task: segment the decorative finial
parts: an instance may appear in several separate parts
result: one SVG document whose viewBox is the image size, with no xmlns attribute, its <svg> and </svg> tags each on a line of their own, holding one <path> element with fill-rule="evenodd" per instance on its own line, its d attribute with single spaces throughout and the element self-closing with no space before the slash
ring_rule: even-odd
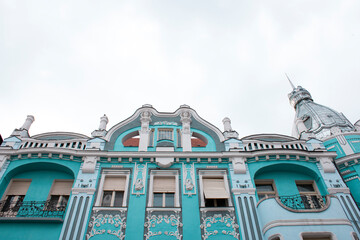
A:
<svg viewBox="0 0 360 240">
<path fill-rule="evenodd" d="M 295 89 L 295 87 L 286 73 L 285 74 L 293 90 Z"/>
<path fill-rule="evenodd" d="M 107 116 L 106 115 L 105 113 L 104 116 L 100 118 L 99 132 L 100 131 L 104 131 L 106 130 L 106 126 L 108 122 L 109 121 Z"/>
<path fill-rule="evenodd" d="M 34 116 L 30 115 L 28 115 L 24 123 L 20 129 L 23 130 L 24 130 L 28 131 L 31 125 L 35 120 Z"/>
<path fill-rule="evenodd" d="M 233 131 L 231 125 L 231 120 L 227 117 L 225 117 L 222 121 L 224 125 L 224 131 L 227 132 Z"/>
</svg>

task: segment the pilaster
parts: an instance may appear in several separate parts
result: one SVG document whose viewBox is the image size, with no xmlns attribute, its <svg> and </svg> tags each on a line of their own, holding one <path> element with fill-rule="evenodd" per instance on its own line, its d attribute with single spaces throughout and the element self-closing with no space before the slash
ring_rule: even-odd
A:
<svg viewBox="0 0 360 240">
<path fill-rule="evenodd" d="M 141 113 L 140 122 L 141 120 L 141 129 L 139 132 L 140 138 L 139 147 L 139 151 L 147 151 L 147 150 L 149 143 L 149 137 L 150 133 L 149 124 L 151 121 L 151 115 L 150 111 L 145 110 L 145 111 Z"/>
<path fill-rule="evenodd" d="M 192 151 L 191 141 L 191 137 L 192 133 L 190 129 L 191 119 L 191 113 L 188 111 L 184 111 L 180 114 L 181 118 L 182 125 L 181 136 L 181 144 L 184 152 L 185 151 Z"/>
<path fill-rule="evenodd" d="M 68 205 L 64 222 L 60 237 L 61 240 L 84 239 L 86 229 L 90 213 L 93 203 L 94 198 L 94 194 L 96 190 L 96 182 L 98 177 L 99 171 L 99 163 L 97 163 L 95 168 L 93 172 L 88 172 L 88 168 L 83 171 L 84 163 L 81 167 L 77 176 Z"/>
</svg>

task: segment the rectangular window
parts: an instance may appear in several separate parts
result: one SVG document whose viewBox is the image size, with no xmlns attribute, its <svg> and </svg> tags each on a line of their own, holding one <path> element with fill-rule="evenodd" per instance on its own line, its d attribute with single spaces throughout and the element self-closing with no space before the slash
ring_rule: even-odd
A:
<svg viewBox="0 0 360 240">
<path fill-rule="evenodd" d="M 95 206 L 104 207 L 126 207 L 127 203 L 127 199 L 129 182 L 130 170 L 116 170 L 104 169 L 102 175 L 100 182 L 99 192 L 97 198 Z"/>
<path fill-rule="evenodd" d="M 333 238 L 331 233 L 324 232 L 318 233 L 313 233 L 310 232 L 306 233 L 302 233 L 301 236 L 303 240 L 332 240 Z"/>
<path fill-rule="evenodd" d="M 30 185 L 31 181 L 30 179 L 13 179 L 10 183 L 2 199 L 4 201 L 4 205 L 2 207 L 1 212 L 6 212 L 10 211 L 13 212 L 17 212 L 20 208 L 27 192 Z"/>
<path fill-rule="evenodd" d="M 150 185 L 149 198 L 148 207 L 167 207 L 171 208 L 180 206 L 179 201 L 179 188 L 178 171 L 156 170 L 152 170 L 150 176 Z"/>
<path fill-rule="evenodd" d="M 173 130 L 171 129 L 158 129 L 158 140 L 173 140 Z"/>
<path fill-rule="evenodd" d="M 298 190 L 303 204 L 305 209 L 318 209 L 323 208 L 325 204 L 317 189 L 315 184 L 314 181 L 295 181 Z"/>
<path fill-rule="evenodd" d="M 227 201 L 227 200 L 230 196 L 226 190 L 224 180 L 223 178 L 203 178 L 204 197 L 205 199 L 205 207 L 224 207 L 228 206 Z"/>
<path fill-rule="evenodd" d="M 199 180 L 200 186 L 199 191 L 201 192 L 200 196 L 201 201 L 200 206 L 203 207 L 225 207 L 232 206 L 229 189 L 226 171 L 220 170 L 216 171 L 200 170 L 199 173 Z"/>
<path fill-rule="evenodd" d="M 149 136 L 149 147 L 153 147 L 154 145 L 154 129 L 151 129 Z"/>
<path fill-rule="evenodd" d="M 182 137 L 180 129 L 177 129 L 177 147 L 182 147 L 181 138 Z"/>
<path fill-rule="evenodd" d="M 275 189 L 273 180 L 255 180 L 255 184 L 257 192 L 258 198 L 260 200 L 264 198 L 267 198 L 272 197 L 276 195 L 276 191 Z"/>
<path fill-rule="evenodd" d="M 125 190 L 126 178 L 125 176 L 113 177 L 115 176 L 109 176 L 105 177 L 105 182 L 103 188 L 102 206 L 107 207 L 122 207 L 123 205 L 124 194 Z"/>
<path fill-rule="evenodd" d="M 58 211 L 64 211 L 67 205 L 71 191 L 72 186 L 73 184 L 73 180 L 55 180 L 51 188 L 50 192 L 50 196 L 47 208 L 47 210 Z"/>
</svg>

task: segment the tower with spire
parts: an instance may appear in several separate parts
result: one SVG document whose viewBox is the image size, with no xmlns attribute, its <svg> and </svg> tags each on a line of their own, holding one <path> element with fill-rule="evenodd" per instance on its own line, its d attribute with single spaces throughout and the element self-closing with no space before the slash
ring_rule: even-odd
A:
<svg viewBox="0 0 360 240">
<path fill-rule="evenodd" d="M 336 111 L 328 107 L 319 104 L 314 102 L 312 97 L 309 91 L 300 86 L 295 87 L 289 78 L 288 79 L 293 89 L 288 95 L 290 103 L 294 108 L 296 112 L 294 122 L 292 135 L 297 138 L 306 139 L 312 138 L 316 138 L 320 140 L 327 138 L 336 133 L 341 132 L 348 132 L 355 131 L 355 127 L 343 114 Z"/>
</svg>

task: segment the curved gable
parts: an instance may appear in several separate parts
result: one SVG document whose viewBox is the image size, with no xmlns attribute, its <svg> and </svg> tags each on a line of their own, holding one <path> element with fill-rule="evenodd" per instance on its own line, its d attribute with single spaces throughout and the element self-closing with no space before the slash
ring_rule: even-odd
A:
<svg viewBox="0 0 360 240">
<path fill-rule="evenodd" d="M 183 105 L 173 113 L 159 112 L 150 105 L 145 105 L 140 108 L 129 118 L 115 125 L 109 130 L 104 138 L 107 142 L 104 150 L 124 150 L 123 139 L 127 136 L 133 136 L 137 135 L 135 131 L 139 131 L 141 128 L 141 113 L 149 112 L 151 120 L 149 123 L 149 128 L 153 131 L 154 147 L 159 143 L 161 134 L 158 134 L 161 129 L 167 129 L 172 132 L 172 139 L 166 140 L 171 143 L 157 145 L 172 145 L 175 147 L 180 147 L 179 142 L 180 133 L 182 129 L 181 113 L 186 112 L 190 113 L 191 119 L 190 129 L 193 134 L 192 144 L 195 149 L 197 147 L 203 151 L 223 151 L 224 147 L 222 142 L 225 140 L 223 135 L 219 129 L 203 119 L 196 113 L 196 111 L 185 105 Z M 138 151 L 134 146 L 128 151 Z"/>
</svg>

